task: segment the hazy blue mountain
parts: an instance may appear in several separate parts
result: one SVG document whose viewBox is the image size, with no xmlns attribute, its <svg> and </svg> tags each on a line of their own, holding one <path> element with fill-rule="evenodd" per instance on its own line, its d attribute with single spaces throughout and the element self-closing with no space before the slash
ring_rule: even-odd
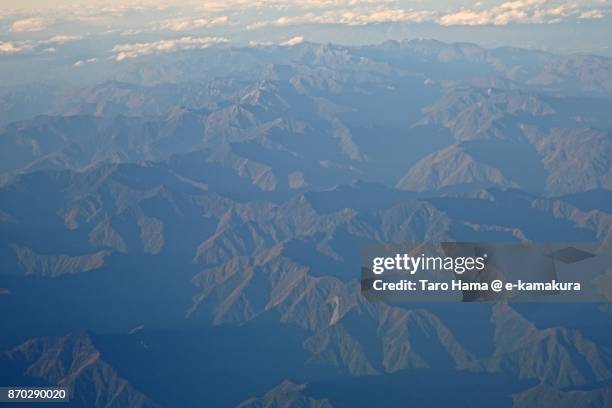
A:
<svg viewBox="0 0 612 408">
<path fill-rule="evenodd" d="M 487 49 L 471 44 L 416 40 L 355 47 L 303 42 L 294 46 L 216 47 L 126 61 L 122 68 L 77 84 L 64 83 L 61 74 L 50 86 L 4 86 L 0 91 L 0 287 L 0 379 L 3 384 L 67 386 L 73 392 L 72 406 L 201 406 L 288 407 L 373 406 L 384 397 L 388 406 L 608 406 L 612 384 L 611 311 L 609 305 L 536 303 L 432 304 L 371 302 L 360 294 L 360 250 L 371 242 L 609 242 L 612 235 L 612 62 L 604 57 L 556 54 L 512 48 Z"/>
</svg>

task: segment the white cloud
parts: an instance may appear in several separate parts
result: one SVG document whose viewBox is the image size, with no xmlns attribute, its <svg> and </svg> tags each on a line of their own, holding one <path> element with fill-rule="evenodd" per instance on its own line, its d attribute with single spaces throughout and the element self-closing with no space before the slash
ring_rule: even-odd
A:
<svg viewBox="0 0 612 408">
<path fill-rule="evenodd" d="M 22 43 L 4 42 L 0 41 L 0 56 L 5 55 L 14 55 L 23 53 L 32 49 L 32 45 L 28 42 Z"/>
<path fill-rule="evenodd" d="M 124 30 L 119 33 L 119 35 L 124 36 L 132 36 L 137 35 L 143 33 L 143 30 L 134 29 L 130 29 L 128 30 Z"/>
<path fill-rule="evenodd" d="M 43 14 L 40 10 L 33 14 L 15 14 L 6 21 L 12 21 L 11 32 L 39 31 L 58 22 L 73 22 L 83 25 L 92 36 L 105 32 L 125 36 L 166 32 L 176 32 L 178 36 L 225 35 L 226 31 L 236 33 L 240 30 L 268 27 L 281 27 L 305 25 L 328 25 L 361 26 L 390 23 L 422 23 L 427 22 L 444 26 L 463 26 L 551 23 L 570 20 L 584 20 L 602 18 L 610 14 L 610 0 L 497 0 L 462 2 L 434 2 L 407 0 L 209 0 L 184 3 L 155 0 L 135 0 L 131 5 L 102 7 L 91 4 L 80 6 L 74 5 Z M 163 41 L 157 42 L 155 36 L 137 40 L 125 38 L 120 42 L 151 41 L 139 43 L 144 50 L 155 49 L 151 53 L 163 52 L 155 47 L 182 48 L 172 39 L 170 45 Z M 58 35 L 43 41 L 38 41 L 39 45 L 46 44 L 50 47 L 79 39 L 71 35 Z M 116 51 L 116 58 L 133 58 L 134 53 L 130 51 Z M 213 27 L 227 27 L 222 34 L 204 31 Z M 263 32 L 256 38 L 261 41 L 268 41 L 277 35 L 266 37 Z M 139 52 L 134 55 L 146 55 L 146 51 Z M 244 39 L 243 33 L 239 32 L 240 41 Z M 463 9 L 455 4 L 466 4 Z"/>
<path fill-rule="evenodd" d="M 45 40 L 41 41 L 41 44 L 55 44 L 62 45 L 68 42 L 75 41 L 79 40 L 83 38 L 83 36 L 67 35 L 57 35 Z"/>
<path fill-rule="evenodd" d="M 289 26 L 307 24 L 337 24 L 353 26 L 361 26 L 370 24 L 385 23 L 410 22 L 420 23 L 431 20 L 435 15 L 432 11 L 407 10 L 395 8 L 384 8 L 378 7 L 374 9 L 366 9 L 354 10 L 350 9 L 332 10 L 326 11 L 321 14 L 309 13 L 300 16 L 282 17 L 272 21 L 265 21 L 252 24 L 246 28 L 253 29 L 272 25 L 275 26 Z"/>
<path fill-rule="evenodd" d="M 357 7 L 371 5 L 379 6 L 382 4 L 393 4 L 398 3 L 398 0 L 208 0 L 202 3 L 201 9 L 208 12 L 232 12 L 238 10 L 242 11 L 246 9 L 285 11 L 289 9 L 316 10 L 338 8 Z"/>
<path fill-rule="evenodd" d="M 80 60 L 76 61 L 73 65 L 75 67 L 81 67 L 87 64 L 90 64 L 95 63 L 99 60 L 96 58 L 91 58 L 84 60 Z"/>
<path fill-rule="evenodd" d="M 439 24 L 447 26 L 452 25 L 482 25 L 490 23 L 490 18 L 487 12 L 481 12 L 469 10 L 462 10 L 457 12 L 442 16 L 439 20 Z"/>
<path fill-rule="evenodd" d="M 302 36 L 296 36 L 279 44 L 282 46 L 293 46 L 301 43 L 304 42 L 304 37 Z"/>
<path fill-rule="evenodd" d="M 583 19 L 600 19 L 605 17 L 605 14 L 603 10 L 596 9 L 592 9 L 594 10 L 585 11 L 581 13 L 578 17 L 578 18 Z"/>
<path fill-rule="evenodd" d="M 575 3 L 560 3 L 556 2 L 552 4 L 549 0 L 517 0 L 513 1 L 508 1 L 488 9 L 463 9 L 438 16 L 437 22 L 443 26 L 464 25 L 468 26 L 487 25 L 505 25 L 511 23 L 527 24 L 530 23 L 554 23 L 559 22 L 571 17 L 584 18 L 598 18 L 603 17 L 603 12 L 597 13 L 598 10 L 586 11 L 582 9 Z"/>
<path fill-rule="evenodd" d="M 152 55 L 175 52 L 180 50 L 201 49 L 206 48 L 212 45 L 225 43 L 229 41 L 225 38 L 219 37 L 184 37 L 177 39 L 165 40 L 161 40 L 153 42 L 141 43 L 133 43 L 116 45 L 112 50 L 115 54 L 114 59 L 120 61 L 147 55 Z"/>
<path fill-rule="evenodd" d="M 324 22 L 329 24 L 333 23 L 349 25 L 363 25 L 381 23 L 406 22 L 422 22 L 428 20 L 431 16 L 431 12 L 425 11 L 408 10 L 387 8 L 380 8 L 382 9 L 370 10 L 363 12 L 343 11 L 326 13 L 316 22 Z"/>
<path fill-rule="evenodd" d="M 44 30 L 48 25 L 48 21 L 40 17 L 32 17 L 28 18 L 19 20 L 13 22 L 11 26 L 11 31 L 16 32 L 34 32 Z"/>
<path fill-rule="evenodd" d="M 227 24 L 230 19 L 226 16 L 221 16 L 210 19 L 203 18 L 187 19 L 178 19 L 168 20 L 161 23 L 160 26 L 161 29 L 165 29 L 173 31 L 188 31 L 206 28 L 209 28 Z"/>
<path fill-rule="evenodd" d="M 606 13 L 602 10 L 588 10 L 589 4 L 578 4 L 569 0 L 515 0 L 499 2 L 488 6 L 482 2 L 476 2 L 473 7 L 449 11 L 434 8 L 418 10 L 405 8 L 400 6 L 403 2 L 390 0 L 388 5 L 382 5 L 378 2 L 366 0 L 343 1 L 329 0 L 299 0 L 291 6 L 281 7 L 281 2 L 271 2 L 285 14 L 275 19 L 255 22 L 248 25 L 246 29 L 254 29 L 271 26 L 292 26 L 308 24 L 337 24 L 355 26 L 383 23 L 415 23 L 432 22 L 445 26 L 464 25 L 468 26 L 487 25 L 506 25 L 512 23 L 526 24 L 531 23 L 555 23 L 571 18 L 602 18 Z M 295 7 L 301 7 L 305 13 L 296 12 Z"/>
</svg>

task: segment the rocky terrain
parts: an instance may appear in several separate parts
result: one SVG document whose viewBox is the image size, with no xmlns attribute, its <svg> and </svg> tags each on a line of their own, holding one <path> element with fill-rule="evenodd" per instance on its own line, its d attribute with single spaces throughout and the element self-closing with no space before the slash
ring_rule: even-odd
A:
<svg viewBox="0 0 612 408">
<path fill-rule="evenodd" d="M 612 404 L 612 338 L 610 308 L 600 304 L 445 303 L 441 304 L 368 302 L 360 293 L 360 249 L 372 242 L 609 242 L 612 235 L 612 62 L 604 57 L 554 55 L 542 52 L 418 40 L 357 47 L 302 43 L 297 46 L 198 50 L 152 66 L 131 63 L 106 81 L 85 86 L 4 87 L 0 93 L 0 305 L 0 383 L 8 385 L 56 385 L 71 389 L 71 406 L 101 407 L 212 406 L 271 407 L 373 406 L 384 397 L 388 406 L 424 405 L 497 406 L 607 406 Z"/>
</svg>

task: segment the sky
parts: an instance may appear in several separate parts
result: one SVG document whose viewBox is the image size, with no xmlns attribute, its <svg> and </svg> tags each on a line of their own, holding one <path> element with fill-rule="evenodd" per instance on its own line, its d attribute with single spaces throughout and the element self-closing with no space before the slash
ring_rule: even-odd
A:
<svg viewBox="0 0 612 408">
<path fill-rule="evenodd" d="M 539 49 L 562 53 L 588 53 L 612 56 L 612 0 L 512 0 L 508 1 L 390 0 L 281 0 L 125 1 L 117 0 L 78 2 L 62 0 L 2 0 L 0 7 L 0 59 L 6 60 L 31 55 L 60 55 L 64 52 L 80 57 L 74 62 L 80 67 L 101 60 L 123 61 L 144 56 L 208 47 L 212 45 L 261 46 L 276 44 L 291 46 L 303 41 L 346 44 L 367 44 L 418 38 L 432 38 L 450 42 L 473 42 L 487 47 L 508 46 Z"/>
</svg>

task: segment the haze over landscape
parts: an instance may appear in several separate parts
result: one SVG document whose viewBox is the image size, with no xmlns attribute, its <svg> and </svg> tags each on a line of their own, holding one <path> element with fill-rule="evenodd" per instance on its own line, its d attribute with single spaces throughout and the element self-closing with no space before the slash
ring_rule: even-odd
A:
<svg viewBox="0 0 612 408">
<path fill-rule="evenodd" d="M 585 242 L 608 245 L 612 236 L 612 2 L 603 0 L 577 2 L 534 0 L 465 2 L 301 0 L 86 3 L 8 0 L 0 8 L 0 386 L 67 386 L 74 407 L 170 407 L 537 406 L 612 407 L 612 310 L 609 303 L 400 303 L 368 301 L 360 292 L 360 250 L 370 242 Z"/>
</svg>

